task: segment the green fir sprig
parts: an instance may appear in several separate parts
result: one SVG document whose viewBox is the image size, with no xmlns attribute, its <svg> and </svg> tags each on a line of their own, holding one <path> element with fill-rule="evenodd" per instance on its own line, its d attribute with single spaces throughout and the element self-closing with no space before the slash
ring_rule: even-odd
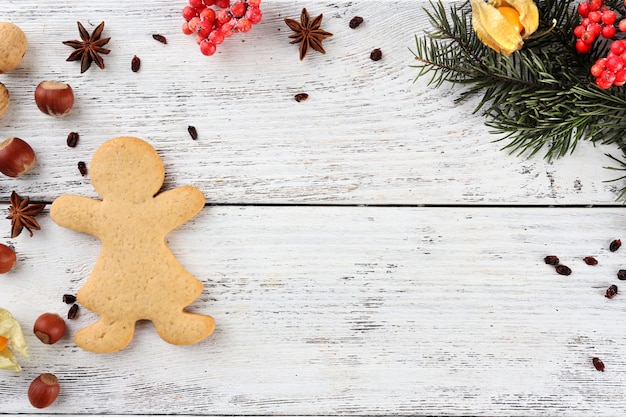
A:
<svg viewBox="0 0 626 417">
<path fill-rule="evenodd" d="M 486 118 L 485 124 L 506 143 L 503 148 L 514 154 L 530 156 L 541 153 L 549 160 L 571 154 L 581 139 L 603 144 L 614 144 L 623 154 L 621 159 L 610 157 L 621 166 L 615 169 L 626 171 L 626 87 L 598 88 L 589 70 L 597 59 L 606 55 L 611 41 L 597 39 L 590 54 L 579 54 L 575 48 L 573 30 L 580 22 L 576 7 L 580 1 L 550 0 L 536 1 L 540 22 L 536 37 L 525 41 L 524 47 L 509 56 L 499 54 L 482 43 L 471 27 L 471 7 L 469 1 L 454 3 L 447 7 L 439 0 L 430 4 L 430 9 L 424 9 L 433 28 L 423 36 L 416 36 L 413 53 L 417 62 L 413 67 L 418 70 L 416 80 L 430 75 L 429 85 L 439 87 L 446 82 L 464 85 L 456 101 L 460 102 L 475 96 L 481 97 L 474 111 L 483 113 Z M 623 0 L 605 0 L 605 4 L 622 16 L 626 15 Z M 619 199 L 626 198 L 626 186 L 621 191 Z"/>
</svg>

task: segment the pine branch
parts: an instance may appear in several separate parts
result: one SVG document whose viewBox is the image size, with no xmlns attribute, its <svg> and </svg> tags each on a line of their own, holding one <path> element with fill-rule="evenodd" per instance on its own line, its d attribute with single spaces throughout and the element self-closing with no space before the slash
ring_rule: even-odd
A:
<svg viewBox="0 0 626 417">
<path fill-rule="evenodd" d="M 486 118 L 486 125 L 501 137 L 496 140 L 506 142 L 503 149 L 518 155 L 532 156 L 542 152 L 547 159 L 559 158 L 573 152 L 581 140 L 615 145 L 625 153 L 625 161 L 619 161 L 626 172 L 626 141 L 623 134 L 626 130 L 626 88 L 599 89 L 590 74 L 590 68 L 597 59 L 606 55 L 610 41 L 597 41 L 591 54 L 578 54 L 574 47 L 573 29 L 580 23 L 576 9 L 578 1 L 552 0 L 535 1 L 539 9 L 540 23 L 538 33 L 545 31 L 556 23 L 554 29 L 535 39 L 527 39 L 523 48 L 509 56 L 500 55 L 483 44 L 471 28 L 471 7 L 468 1 L 451 5 L 448 9 L 438 0 L 430 3 L 430 8 L 425 10 L 433 30 L 422 37 L 416 36 L 413 54 L 418 64 L 412 66 L 418 69 L 417 79 L 430 74 L 429 84 L 438 87 L 447 82 L 464 86 L 456 101 L 461 102 L 475 96 L 481 97 L 473 112 L 481 112 Z M 605 4 L 625 17 L 626 11 L 623 0 L 605 0 Z M 620 193 L 620 198 L 626 198 L 626 188 Z"/>
</svg>

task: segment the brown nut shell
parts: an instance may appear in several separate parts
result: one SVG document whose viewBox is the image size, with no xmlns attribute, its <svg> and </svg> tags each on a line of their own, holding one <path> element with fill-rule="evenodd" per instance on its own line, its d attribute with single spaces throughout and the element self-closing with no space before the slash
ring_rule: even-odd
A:
<svg viewBox="0 0 626 417">
<path fill-rule="evenodd" d="M 0 243 L 0 274 L 7 273 L 13 269 L 16 263 L 17 259 L 16 254 L 12 248 L 4 244 Z"/>
<path fill-rule="evenodd" d="M 74 102 L 74 96 L 73 91 L 70 85 L 62 82 L 50 81 L 42 81 L 36 88 L 34 96 L 36 104 L 40 111 L 48 115 L 60 117 L 65 116 L 71 112 Z"/>
<path fill-rule="evenodd" d="M 23 31 L 15 24 L 7 22 L 0 22 L 0 74 L 12 71 L 20 65 L 26 52 L 28 45 L 27 37 Z"/>
<path fill-rule="evenodd" d="M 63 336 L 65 332 L 66 326 L 64 319 L 57 314 L 51 313 L 44 313 L 38 317 L 38 318 L 35 322 L 33 330 L 38 339 L 45 344 L 53 344 L 59 341 Z"/>
<path fill-rule="evenodd" d="M 16 137 L 7 139 L 0 144 L 0 172 L 10 177 L 18 177 L 27 173 L 33 168 L 36 162 L 36 156 L 31 146 L 22 139 Z"/>
<path fill-rule="evenodd" d="M 28 397 L 32 406 L 36 408 L 45 408 L 51 405 L 57 398 L 60 391 L 60 386 L 57 378 L 54 374 L 48 373 L 43 373 L 33 380 L 30 385 L 28 391 Z"/>
<path fill-rule="evenodd" d="M 10 101 L 10 95 L 9 91 L 4 84 L 0 83 L 0 117 L 2 117 L 8 108 Z"/>
</svg>

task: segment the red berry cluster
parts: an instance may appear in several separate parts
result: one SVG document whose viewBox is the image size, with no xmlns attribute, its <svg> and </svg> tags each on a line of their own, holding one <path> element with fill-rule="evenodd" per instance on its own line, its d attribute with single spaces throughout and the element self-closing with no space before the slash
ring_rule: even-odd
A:
<svg viewBox="0 0 626 417">
<path fill-rule="evenodd" d="M 600 88 L 607 89 L 614 85 L 621 86 L 626 83 L 626 41 L 620 40 L 612 40 L 616 37 L 618 30 L 626 33 L 626 17 L 618 21 L 618 15 L 615 11 L 604 5 L 604 0 L 586 0 L 578 5 L 577 11 L 581 18 L 580 24 L 574 28 L 573 32 L 576 39 L 576 48 L 579 53 L 585 54 L 590 52 L 597 38 L 601 37 L 612 41 L 610 51 L 605 58 L 598 59 L 591 69 L 591 73 L 596 79 L 596 83 Z M 626 7 L 626 0 L 624 2 Z"/>
<path fill-rule="evenodd" d="M 596 83 L 600 88 L 607 89 L 614 85 L 617 86 L 623 86 L 626 82 L 626 40 L 614 40 L 610 46 L 610 50 L 605 58 L 598 59 L 591 68 L 591 73 L 596 79 Z"/>
<path fill-rule="evenodd" d="M 218 45 L 222 43 L 226 37 L 230 37 L 233 33 L 250 31 L 253 25 L 259 23 L 262 19 L 262 14 L 259 8 L 261 0 L 234 0 L 231 5 L 231 0 L 189 0 L 189 5 L 183 8 L 182 15 L 185 20 L 182 26 L 183 33 L 187 35 L 196 34 L 196 40 L 200 47 L 200 51 L 205 55 L 209 56 L 214 54 Z"/>
</svg>

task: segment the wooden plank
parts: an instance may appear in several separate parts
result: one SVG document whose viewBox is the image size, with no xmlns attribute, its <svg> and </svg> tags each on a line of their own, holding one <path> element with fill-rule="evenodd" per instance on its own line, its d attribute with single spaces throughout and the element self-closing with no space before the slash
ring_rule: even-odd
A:
<svg viewBox="0 0 626 417">
<path fill-rule="evenodd" d="M 211 58 L 202 57 L 192 39 L 180 33 L 182 2 L 155 0 L 148 5 L 131 6 L 127 1 L 24 1 L 2 3 L 3 17 L 22 26 L 31 42 L 22 67 L 0 78 L 10 89 L 14 101 L 1 122 L 3 136 L 19 136 L 33 144 L 40 162 L 34 172 L 21 180 L 0 179 L 0 200 L 5 201 L 13 188 L 37 200 L 50 201 L 68 189 L 87 195 L 94 195 L 88 177 L 81 177 L 76 167 L 77 161 L 88 161 L 101 142 L 120 135 L 134 135 L 150 141 L 165 158 L 168 186 L 192 183 L 202 189 L 210 203 L 238 204 L 242 203 L 437 204 L 614 204 L 618 184 L 604 182 L 619 176 L 600 168 L 612 163 L 604 154 L 615 149 L 582 145 L 573 157 L 550 164 L 540 158 L 515 158 L 499 150 L 503 143 L 494 143 L 480 115 L 472 115 L 475 102 L 455 105 L 458 87 L 430 88 L 423 79 L 414 84 L 413 36 L 428 28 L 422 7 L 428 4 L 425 0 L 351 1 L 312 4 L 301 1 L 264 1 L 264 21 L 249 33 L 228 39 Z M 112 38 L 104 72 L 94 67 L 81 76 L 78 64 L 64 61 L 72 50 L 60 42 L 77 37 L 76 20 L 84 22 L 90 30 L 103 19 L 106 23 L 105 35 Z M 314 15 L 324 13 L 323 28 L 335 34 L 325 42 L 327 55 L 311 52 L 303 62 L 298 60 L 296 46 L 290 45 L 283 17 L 297 17 L 304 6 Z M 76 111 L 60 121 L 38 113 L 32 95 L 37 82 L 50 79 L 68 81 L 76 92 Z M 79 131 L 82 140 L 74 150 L 64 145 L 68 132 Z M 143 60 L 140 72 L 132 74 L 129 62 L 135 53 Z M 348 27 L 349 20 L 357 14 L 366 20 L 356 31 Z M 383 60 L 373 63 L 368 56 L 373 48 L 382 48 Z M 168 45 L 157 44 L 150 35 L 157 32 L 167 37 Z M 192 142 L 186 126 L 196 125 L 200 137 Z M 292 98 L 298 92 L 308 92 L 309 100 L 298 103 Z"/>
<path fill-rule="evenodd" d="M 626 320 L 623 294 L 609 301 L 603 293 L 610 284 L 621 285 L 614 274 L 625 265 L 621 251 L 610 253 L 608 243 L 621 235 L 623 209 L 577 208 L 562 209 L 321 207 L 208 207 L 194 220 L 167 237 L 178 259 L 205 284 L 205 292 L 191 308 L 215 316 L 218 330 L 203 343 L 187 347 L 169 346 L 157 338 L 150 323 L 140 323 L 134 340 L 126 350 L 110 355 L 89 354 L 76 347 L 69 336 L 95 318 L 85 310 L 76 321 L 69 321 L 69 335 L 54 346 L 39 344 L 29 329 L 42 311 L 67 312 L 61 294 L 78 290 L 90 272 L 100 247 L 95 239 L 55 226 L 45 214 L 41 217 L 42 230 L 31 238 L 25 235 L 9 241 L 19 254 L 19 266 L 14 272 L 0 277 L 0 305 L 11 310 L 26 330 L 31 355 L 20 374 L 1 372 L 0 385 L 3 405 L 0 413 L 18 414 L 34 412 L 26 400 L 28 382 L 42 371 L 55 372 L 64 388 L 50 414 L 148 414 L 157 413 L 226 415 L 389 414 L 434 415 L 619 415 L 624 405 L 623 336 L 618 324 Z M 557 255 L 575 272 L 569 277 L 559 276 L 542 259 L 549 254 Z M 596 372 L 590 361 L 596 355 L 606 363 L 606 372 Z M 597 256 L 599 266 L 585 266 L 582 256 Z"/>
</svg>

